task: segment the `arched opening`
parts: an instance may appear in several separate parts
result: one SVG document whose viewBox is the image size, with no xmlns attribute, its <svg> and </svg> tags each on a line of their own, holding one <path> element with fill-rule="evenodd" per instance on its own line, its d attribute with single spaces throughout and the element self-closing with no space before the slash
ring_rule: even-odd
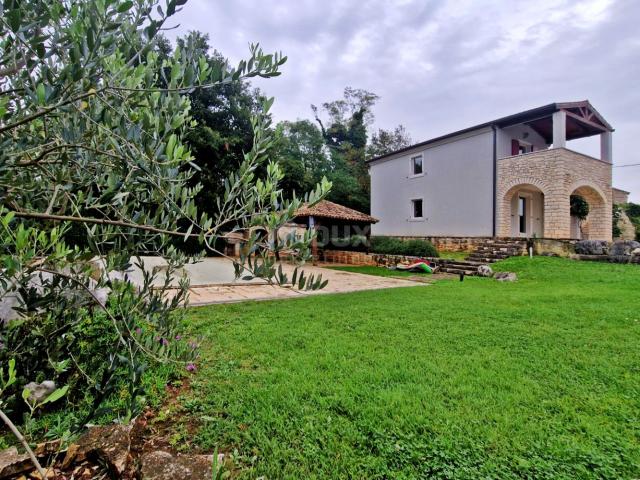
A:
<svg viewBox="0 0 640 480">
<path fill-rule="evenodd" d="M 521 184 L 510 188 L 503 198 L 503 207 L 507 221 L 503 232 L 506 236 L 528 238 L 537 237 L 542 238 L 544 235 L 545 195 L 537 186 L 530 184 Z"/>
<path fill-rule="evenodd" d="M 571 220 L 571 229 L 570 233 L 572 239 L 595 239 L 602 240 L 610 238 L 611 234 L 611 228 L 610 215 L 605 198 L 595 188 L 585 185 L 576 188 L 571 192 L 570 197 L 575 197 L 582 198 L 588 205 L 588 214 L 585 219 L 581 219 L 576 216 L 572 215 Z"/>
</svg>

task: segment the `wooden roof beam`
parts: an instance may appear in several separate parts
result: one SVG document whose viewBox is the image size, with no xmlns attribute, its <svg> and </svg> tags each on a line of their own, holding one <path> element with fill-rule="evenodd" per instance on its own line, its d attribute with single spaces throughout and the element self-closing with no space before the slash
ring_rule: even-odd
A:
<svg viewBox="0 0 640 480">
<path fill-rule="evenodd" d="M 605 132 L 610 131 L 606 126 L 593 122 L 593 121 L 576 114 L 568 110 L 563 109 L 568 117 L 570 117 L 582 123 L 600 131 Z"/>
</svg>

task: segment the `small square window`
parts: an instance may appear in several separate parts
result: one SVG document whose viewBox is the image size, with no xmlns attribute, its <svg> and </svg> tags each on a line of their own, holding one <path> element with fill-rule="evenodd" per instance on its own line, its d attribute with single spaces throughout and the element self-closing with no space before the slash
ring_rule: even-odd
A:
<svg viewBox="0 0 640 480">
<path fill-rule="evenodd" d="M 413 201 L 412 199 L 413 214 L 413 218 L 423 218 L 423 200 L 421 199 L 414 199 Z"/>
<path fill-rule="evenodd" d="M 422 175 L 423 173 L 423 159 L 422 155 L 418 155 L 411 158 L 412 164 L 412 171 L 413 175 Z"/>
</svg>

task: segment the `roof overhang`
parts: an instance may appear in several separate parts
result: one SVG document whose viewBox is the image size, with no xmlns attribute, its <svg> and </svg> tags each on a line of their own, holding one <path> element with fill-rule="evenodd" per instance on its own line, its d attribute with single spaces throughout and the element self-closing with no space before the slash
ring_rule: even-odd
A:
<svg viewBox="0 0 640 480">
<path fill-rule="evenodd" d="M 548 144 L 553 143 L 553 114 L 560 111 L 566 112 L 566 141 L 582 138 L 613 131 L 611 126 L 587 100 L 586 101 L 557 103 L 524 112 L 497 120 L 495 124 L 502 128 L 519 124 L 526 124 L 543 137 Z"/>
<path fill-rule="evenodd" d="M 588 101 L 588 100 L 573 102 L 563 102 L 553 103 L 504 117 L 422 142 L 404 148 L 390 153 L 367 160 L 368 163 L 406 152 L 454 137 L 485 128 L 492 127 L 504 128 L 520 124 L 528 125 L 543 137 L 548 144 L 553 143 L 553 114 L 563 110 L 566 114 L 566 140 L 572 140 L 587 137 L 606 132 L 614 132 L 613 128 Z"/>
</svg>

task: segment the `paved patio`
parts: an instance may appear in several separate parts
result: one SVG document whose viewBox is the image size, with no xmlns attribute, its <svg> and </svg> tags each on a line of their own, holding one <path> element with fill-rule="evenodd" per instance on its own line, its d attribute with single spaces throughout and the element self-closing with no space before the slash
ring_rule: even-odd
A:
<svg viewBox="0 0 640 480">
<path fill-rule="evenodd" d="M 305 265 L 303 269 L 306 275 L 312 274 L 317 275 L 322 274 L 323 278 L 330 281 L 324 289 L 317 291 L 300 291 L 290 288 L 284 288 L 261 283 L 249 283 L 245 281 L 234 281 L 233 276 L 233 269 L 229 261 L 222 259 L 208 259 L 210 268 L 218 266 L 224 271 L 231 272 L 231 278 L 223 275 L 219 272 L 208 277 L 206 285 L 193 283 L 190 292 L 190 305 L 194 306 L 221 303 L 230 303 L 251 300 L 266 300 L 292 298 L 299 298 L 306 295 L 311 295 L 352 292 L 356 291 L 404 287 L 424 287 L 424 284 L 402 279 L 388 278 L 334 270 L 309 265 Z M 282 269 L 290 275 L 295 267 L 284 264 Z M 221 284 L 215 285 L 212 279 L 217 279 Z M 204 279 L 201 275 L 198 279 Z M 201 269 L 207 267 L 202 265 Z"/>
</svg>

